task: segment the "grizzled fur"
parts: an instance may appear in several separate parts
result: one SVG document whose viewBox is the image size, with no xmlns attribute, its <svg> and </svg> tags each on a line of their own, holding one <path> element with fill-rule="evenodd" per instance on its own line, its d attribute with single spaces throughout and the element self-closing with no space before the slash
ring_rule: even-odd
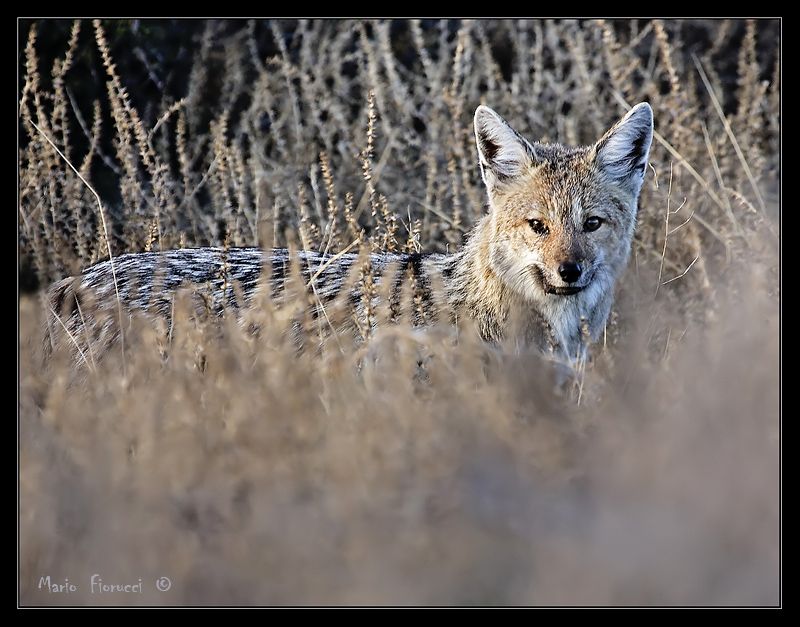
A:
<svg viewBox="0 0 800 627">
<path fill-rule="evenodd" d="M 170 320 L 174 304 L 174 298 L 179 288 L 191 288 L 197 310 L 219 315 L 225 307 L 234 309 L 251 304 L 258 289 L 268 279 L 272 298 L 280 297 L 294 270 L 306 288 L 323 306 L 338 296 L 349 278 L 356 278 L 365 261 L 356 254 L 335 255 L 299 250 L 293 257 L 287 249 L 231 248 L 206 247 L 119 255 L 113 259 L 120 301 L 127 311 L 142 311 Z M 86 327 L 90 327 L 93 345 L 104 346 L 118 337 L 117 300 L 110 261 L 103 261 L 90 267 L 78 277 L 71 277 L 55 283 L 48 292 L 50 315 L 48 322 L 48 344 L 65 341 L 74 346 L 74 341 L 86 353 Z M 371 254 L 369 266 L 377 285 L 388 271 L 394 272 L 391 300 L 398 301 L 404 278 L 413 277 L 415 288 L 431 318 L 435 317 L 431 283 L 428 278 L 434 270 L 448 268 L 453 258 L 445 255 L 395 254 Z M 354 281 L 348 300 L 358 314 L 363 308 L 358 283 Z M 62 336 L 65 327 L 72 336 L 72 340 Z M 60 322 L 52 316 L 55 311 Z"/>
<path fill-rule="evenodd" d="M 489 212 L 475 226 L 462 251 L 448 255 L 372 254 L 371 265 L 377 279 L 390 266 L 397 268 L 396 289 L 404 276 L 411 276 L 429 307 L 434 274 L 444 289 L 443 298 L 454 312 L 463 312 L 475 322 L 484 340 L 499 341 L 513 332 L 517 340 L 552 352 L 570 362 L 581 358 L 589 341 L 595 341 L 606 323 L 613 301 L 615 283 L 627 263 L 636 219 L 637 206 L 652 138 L 652 111 L 646 103 L 637 105 L 593 146 L 578 148 L 528 142 L 490 108 L 479 106 L 474 121 L 480 168 L 488 192 Z M 292 259 L 286 250 L 200 248 L 120 255 L 114 261 L 120 301 L 127 310 L 143 310 L 169 318 L 176 290 L 183 285 L 195 285 L 211 312 L 219 313 L 225 305 L 239 306 L 234 287 L 239 284 L 246 305 L 267 267 L 274 295 L 284 287 Z M 90 266 L 80 277 L 66 279 L 52 286 L 48 294 L 51 311 L 49 333 L 57 334 L 63 325 L 77 339 L 96 309 L 114 310 L 117 299 L 109 261 Z M 332 261 L 314 280 L 315 295 L 323 304 L 337 295 L 360 256 L 346 253 Z M 299 251 L 296 260 L 305 283 L 333 257 L 312 251 Z M 353 287 L 349 298 L 356 304 L 362 299 Z"/>
</svg>

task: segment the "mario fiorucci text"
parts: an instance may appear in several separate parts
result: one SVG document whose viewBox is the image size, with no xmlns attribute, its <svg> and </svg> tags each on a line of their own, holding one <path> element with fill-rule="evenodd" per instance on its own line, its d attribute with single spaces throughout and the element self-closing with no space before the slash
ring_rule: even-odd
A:
<svg viewBox="0 0 800 627">
<path fill-rule="evenodd" d="M 143 584 L 141 576 L 132 582 L 104 581 L 101 575 L 95 573 L 90 576 L 86 582 L 80 582 L 66 578 L 61 580 L 53 579 L 49 575 L 40 577 L 36 588 L 50 593 L 68 595 L 87 590 L 90 594 L 103 594 L 120 593 L 143 594 Z"/>
</svg>

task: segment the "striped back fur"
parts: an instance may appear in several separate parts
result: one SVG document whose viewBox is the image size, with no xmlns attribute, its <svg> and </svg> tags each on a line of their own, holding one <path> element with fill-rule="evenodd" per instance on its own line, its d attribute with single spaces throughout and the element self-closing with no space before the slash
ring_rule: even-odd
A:
<svg viewBox="0 0 800 627">
<path fill-rule="evenodd" d="M 456 255 L 418 254 L 373 254 L 366 257 L 353 253 L 339 255 L 300 250 L 292 254 L 287 249 L 231 248 L 207 247 L 201 248 L 125 254 L 114 258 L 113 266 L 107 259 L 90 267 L 79 276 L 67 278 L 54 284 L 47 292 L 48 314 L 46 348 L 48 352 L 61 343 L 85 353 L 89 342 L 103 349 L 118 339 L 117 292 L 124 316 L 138 312 L 170 321 L 178 292 L 185 288 L 193 297 L 196 311 L 219 316 L 226 309 L 234 311 L 252 304 L 260 287 L 269 285 L 268 297 L 279 301 L 294 275 L 302 285 L 301 292 L 308 294 L 313 316 L 347 289 L 343 303 L 350 304 L 354 324 L 365 309 L 363 273 L 368 272 L 377 292 L 387 273 L 392 273 L 389 297 L 398 313 L 400 294 L 408 282 L 424 304 L 426 313 L 421 316 L 435 319 L 437 314 L 433 301 L 431 273 L 451 275 L 449 268 L 457 259 Z M 419 313 L 411 313 L 416 324 L 421 322 Z"/>
</svg>

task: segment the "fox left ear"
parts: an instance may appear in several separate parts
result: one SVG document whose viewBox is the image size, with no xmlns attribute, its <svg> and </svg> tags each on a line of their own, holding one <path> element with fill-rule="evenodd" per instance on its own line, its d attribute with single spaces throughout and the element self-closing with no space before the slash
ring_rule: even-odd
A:
<svg viewBox="0 0 800 627">
<path fill-rule="evenodd" d="M 634 107 L 598 141 L 594 148 L 597 167 L 609 177 L 631 187 L 634 195 L 638 196 L 643 180 L 653 135 L 653 113 L 649 103 L 643 102 Z"/>
</svg>

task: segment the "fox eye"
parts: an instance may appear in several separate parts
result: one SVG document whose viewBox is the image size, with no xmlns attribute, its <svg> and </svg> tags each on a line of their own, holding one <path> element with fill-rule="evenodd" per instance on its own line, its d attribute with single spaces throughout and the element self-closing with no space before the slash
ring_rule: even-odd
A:
<svg viewBox="0 0 800 627">
<path fill-rule="evenodd" d="M 541 235 L 547 234 L 548 230 L 545 224 L 541 220 L 535 219 L 529 219 L 528 222 L 531 228 L 536 234 Z"/>
<path fill-rule="evenodd" d="M 600 228 L 604 221 L 602 218 L 596 216 L 592 216 L 587 218 L 583 225 L 586 232 L 590 232 L 595 231 Z"/>
</svg>

